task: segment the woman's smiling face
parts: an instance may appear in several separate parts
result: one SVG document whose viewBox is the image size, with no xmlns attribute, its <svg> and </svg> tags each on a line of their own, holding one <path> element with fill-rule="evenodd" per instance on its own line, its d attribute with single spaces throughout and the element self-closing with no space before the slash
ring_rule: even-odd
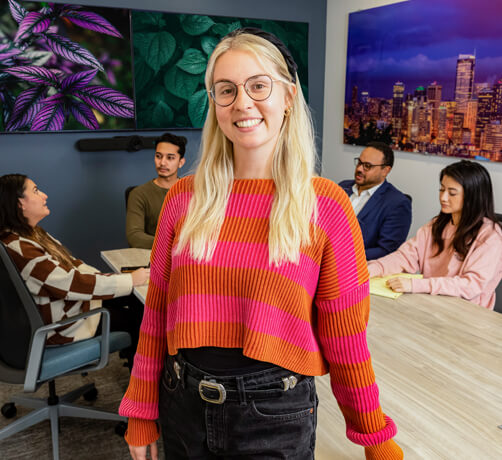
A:
<svg viewBox="0 0 502 460">
<path fill-rule="evenodd" d="M 277 141 L 284 118 L 284 111 L 291 105 L 292 95 L 291 86 L 283 82 L 281 77 L 277 74 L 271 74 L 270 69 L 267 70 L 251 52 L 239 50 L 229 50 L 220 56 L 217 60 L 214 68 L 213 83 L 220 81 L 230 81 L 238 86 L 237 96 L 234 102 L 227 107 L 215 106 L 216 117 L 220 128 L 228 139 L 232 142 L 234 149 L 234 155 L 261 150 L 268 157 L 273 151 Z M 255 101 L 244 90 L 244 84 L 249 78 L 258 75 L 268 75 L 274 80 L 281 80 L 273 82 L 272 91 L 269 97 L 262 101 Z"/>
</svg>

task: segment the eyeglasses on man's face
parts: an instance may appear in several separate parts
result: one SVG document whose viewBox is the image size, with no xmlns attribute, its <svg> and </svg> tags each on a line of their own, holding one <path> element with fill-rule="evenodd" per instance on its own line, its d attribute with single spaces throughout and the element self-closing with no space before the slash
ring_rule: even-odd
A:
<svg viewBox="0 0 502 460">
<path fill-rule="evenodd" d="M 242 85 L 250 98 L 256 101 L 263 101 L 270 97 L 273 87 L 273 83 L 281 80 L 273 80 L 269 75 L 256 75 L 247 79 L 244 83 L 236 84 L 230 81 L 223 80 L 215 82 L 210 90 L 210 94 L 215 103 L 221 107 L 225 107 L 231 105 L 236 100 L 238 92 L 238 86 Z"/>
<path fill-rule="evenodd" d="M 381 167 L 389 166 L 386 164 L 374 164 L 367 162 L 363 162 L 358 158 L 354 158 L 354 163 L 356 167 L 361 166 L 362 166 L 365 171 L 369 171 L 373 168 L 378 166 Z"/>
</svg>

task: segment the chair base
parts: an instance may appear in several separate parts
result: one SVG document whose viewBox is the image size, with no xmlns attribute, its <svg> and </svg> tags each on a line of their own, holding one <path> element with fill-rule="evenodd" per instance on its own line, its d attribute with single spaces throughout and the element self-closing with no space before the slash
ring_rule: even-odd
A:
<svg viewBox="0 0 502 460">
<path fill-rule="evenodd" d="M 17 395 L 12 397 L 13 402 L 22 406 L 35 409 L 35 410 L 13 422 L 7 426 L 0 430 L 0 440 L 7 438 L 19 432 L 45 420 L 50 420 L 51 424 L 51 429 L 53 453 L 53 460 L 59 460 L 59 417 L 73 417 L 117 421 L 117 422 L 124 421 L 128 419 L 117 414 L 98 409 L 81 406 L 71 403 L 86 393 L 95 388 L 93 383 L 90 383 L 59 397 L 54 394 L 45 399 L 39 398 L 32 398 L 21 395 Z"/>
</svg>

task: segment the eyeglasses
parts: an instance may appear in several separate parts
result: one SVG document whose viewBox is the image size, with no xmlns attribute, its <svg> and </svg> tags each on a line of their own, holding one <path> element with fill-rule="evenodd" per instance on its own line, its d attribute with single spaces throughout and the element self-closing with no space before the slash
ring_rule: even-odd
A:
<svg viewBox="0 0 502 460">
<path fill-rule="evenodd" d="M 357 167 L 361 165 L 365 171 L 368 171 L 375 167 L 379 166 L 382 167 L 388 166 L 388 164 L 374 164 L 367 162 L 360 162 L 362 161 L 358 158 L 354 158 L 354 163 L 356 167 Z"/>
<path fill-rule="evenodd" d="M 257 75 L 249 78 L 243 83 L 237 84 L 230 81 L 219 81 L 214 83 L 210 91 L 210 95 L 216 104 L 222 107 L 226 107 L 232 104 L 237 99 L 238 89 L 237 87 L 242 85 L 250 98 L 256 101 L 262 101 L 267 99 L 272 94 L 273 83 L 281 80 L 273 80 L 269 75 Z"/>
</svg>

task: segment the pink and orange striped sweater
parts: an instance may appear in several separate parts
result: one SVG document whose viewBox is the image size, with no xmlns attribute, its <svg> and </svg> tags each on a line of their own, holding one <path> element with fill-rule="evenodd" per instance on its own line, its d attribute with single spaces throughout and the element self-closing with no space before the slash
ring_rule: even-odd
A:
<svg viewBox="0 0 502 460">
<path fill-rule="evenodd" d="M 317 222 L 311 224 L 312 243 L 301 250 L 299 264 L 287 263 L 276 267 L 268 263 L 268 223 L 275 187 L 273 180 L 253 179 L 235 180 L 214 255 L 208 263 L 196 263 L 185 250 L 180 254 L 173 253 L 193 189 L 193 177 L 188 177 L 180 180 L 168 193 L 160 217 L 152 253 L 150 280 L 138 348 L 129 386 L 120 406 L 120 414 L 130 418 L 126 440 L 133 445 L 147 445 L 158 437 L 155 421 L 158 416 L 158 384 L 166 351 L 174 356 L 178 349 L 208 346 L 242 348 L 245 356 L 275 364 L 306 375 L 321 375 L 330 372 L 332 389 L 346 421 L 348 439 L 365 447 L 367 459 L 401 459 L 402 451 L 392 439 L 396 432 L 395 423 L 382 412 L 366 340 L 366 329 L 369 312 L 368 272 L 360 229 L 346 193 L 331 181 L 321 178 L 313 179 L 318 209 Z"/>
</svg>

